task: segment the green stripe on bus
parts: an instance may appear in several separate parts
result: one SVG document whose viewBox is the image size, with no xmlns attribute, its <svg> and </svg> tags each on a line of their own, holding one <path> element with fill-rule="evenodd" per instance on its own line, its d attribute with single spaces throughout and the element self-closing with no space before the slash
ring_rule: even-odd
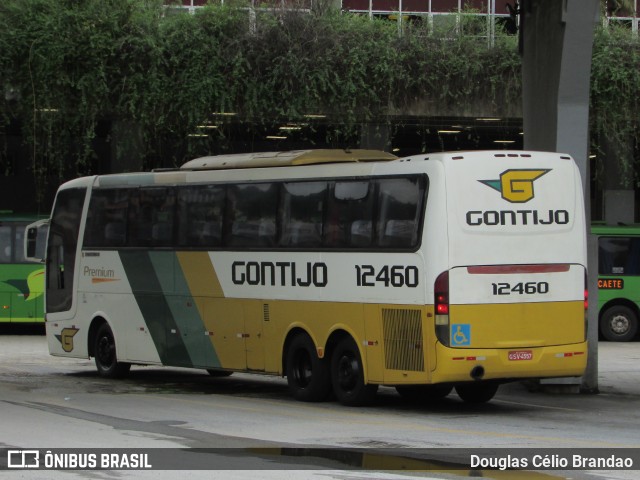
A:
<svg viewBox="0 0 640 480">
<path fill-rule="evenodd" d="M 158 275 L 164 294 L 193 366 L 207 368 L 222 367 L 209 336 L 204 335 L 206 330 L 195 301 L 191 293 L 182 269 L 175 253 L 171 252 L 149 252 L 150 259 Z"/>
<path fill-rule="evenodd" d="M 157 271 L 147 251 L 121 251 L 119 254 L 133 293 L 155 345 L 162 363 L 166 365 L 193 367 L 187 348 L 182 339 L 180 330 L 173 316 L 171 309 L 163 291 L 159 276 L 173 276 L 173 269 L 169 264 L 173 262 L 171 258 L 174 254 L 170 252 L 157 252 L 161 255 L 167 255 L 168 259 L 155 258 L 155 263 L 159 267 Z"/>
</svg>

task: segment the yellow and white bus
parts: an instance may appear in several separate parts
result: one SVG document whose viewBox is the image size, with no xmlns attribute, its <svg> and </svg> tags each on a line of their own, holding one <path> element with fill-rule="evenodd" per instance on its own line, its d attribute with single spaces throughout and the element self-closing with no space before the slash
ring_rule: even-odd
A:
<svg viewBox="0 0 640 480">
<path fill-rule="evenodd" d="M 453 388 L 465 402 L 487 402 L 501 383 L 517 379 L 580 376 L 585 369 L 587 352 L 585 315 L 586 231 L 580 176 L 572 158 L 563 154 L 515 151 L 484 151 L 426 154 L 399 159 L 387 153 L 364 150 L 311 150 L 198 158 L 175 170 L 87 177 L 65 183 L 59 188 L 49 223 L 46 260 L 46 328 L 51 355 L 94 359 L 101 376 L 121 377 L 133 363 L 200 368 L 218 376 L 240 371 L 286 376 L 293 396 L 302 401 L 323 401 L 333 393 L 346 406 L 370 402 L 379 385 L 395 386 L 402 395 L 427 399 L 448 395 Z"/>
</svg>

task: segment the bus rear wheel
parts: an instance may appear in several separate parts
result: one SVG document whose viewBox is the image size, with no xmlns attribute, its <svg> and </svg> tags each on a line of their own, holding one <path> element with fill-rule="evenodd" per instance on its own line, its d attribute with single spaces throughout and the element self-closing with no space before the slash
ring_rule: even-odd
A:
<svg viewBox="0 0 640 480">
<path fill-rule="evenodd" d="M 458 385 L 455 388 L 458 395 L 464 402 L 468 403 L 479 404 L 488 402 L 494 397 L 498 389 L 498 383 L 470 383 Z"/>
<path fill-rule="evenodd" d="M 333 386 L 333 390 L 337 398 L 343 405 L 350 406 L 359 406 L 368 404 L 372 402 L 378 389 L 378 385 L 369 384 L 365 384 L 364 379 L 364 370 L 363 365 L 357 345 L 351 337 L 343 337 L 336 346 L 331 357 L 331 381 Z"/>
<path fill-rule="evenodd" d="M 287 380 L 291 393 L 297 400 L 309 402 L 318 402 L 326 400 L 331 391 L 329 373 L 325 360 L 318 357 L 314 344 L 310 337 L 304 334 L 298 334 L 291 342 L 288 348 L 286 358 L 286 368 Z"/>
<path fill-rule="evenodd" d="M 103 323 L 98 329 L 96 333 L 94 345 L 95 364 L 100 376 L 107 378 L 120 378 L 124 376 L 129 372 L 131 365 L 128 363 L 118 362 L 114 335 L 111 329 L 107 323 Z"/>
<path fill-rule="evenodd" d="M 602 334 L 607 340 L 612 341 L 624 342 L 632 340 L 636 336 L 638 329 L 638 320 L 637 316 L 632 309 L 622 305 L 618 305 L 609 308 L 604 311 L 600 319 L 600 330 Z"/>
</svg>

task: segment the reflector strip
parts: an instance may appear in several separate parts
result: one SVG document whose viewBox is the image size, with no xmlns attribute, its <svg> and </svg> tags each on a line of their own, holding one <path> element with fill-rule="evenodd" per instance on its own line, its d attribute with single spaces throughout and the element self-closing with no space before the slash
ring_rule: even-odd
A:
<svg viewBox="0 0 640 480">
<path fill-rule="evenodd" d="M 478 266 L 470 266 L 466 268 L 469 274 L 511 274 L 534 273 L 550 273 L 567 272 L 570 268 L 570 264 L 551 264 L 549 265 L 500 265 Z"/>
</svg>

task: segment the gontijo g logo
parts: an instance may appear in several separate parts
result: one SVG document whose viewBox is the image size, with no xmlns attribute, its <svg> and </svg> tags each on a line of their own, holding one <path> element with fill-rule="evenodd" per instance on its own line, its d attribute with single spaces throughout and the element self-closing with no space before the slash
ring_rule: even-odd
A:
<svg viewBox="0 0 640 480">
<path fill-rule="evenodd" d="M 492 180 L 478 180 L 482 183 L 496 190 L 501 193 L 503 199 L 513 203 L 524 203 L 534 198 L 534 187 L 533 182 L 550 171 L 549 169 L 510 169 L 500 173 L 500 179 Z"/>
<path fill-rule="evenodd" d="M 570 214 L 568 210 L 551 208 L 542 210 L 528 208 L 524 206 L 511 210 L 506 209 L 492 210 L 472 210 L 466 212 L 466 224 L 472 227 L 483 226 L 523 226 L 566 225 L 570 223 Z M 502 199 L 514 204 L 523 204 L 535 198 L 534 182 L 547 173 L 552 169 L 509 169 L 501 173 L 499 179 L 491 180 L 477 180 L 481 183 L 501 193 Z"/>
</svg>

